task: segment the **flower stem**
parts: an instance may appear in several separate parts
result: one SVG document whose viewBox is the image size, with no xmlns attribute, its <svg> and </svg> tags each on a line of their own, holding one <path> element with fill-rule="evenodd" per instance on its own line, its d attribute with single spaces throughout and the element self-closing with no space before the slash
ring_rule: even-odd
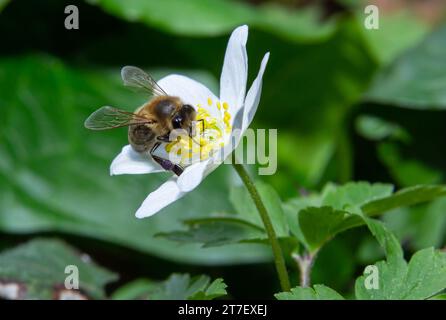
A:
<svg viewBox="0 0 446 320">
<path fill-rule="evenodd" d="M 295 260 L 299 268 L 300 272 L 300 286 L 303 287 L 309 287 L 311 284 L 311 270 L 314 263 L 314 260 L 316 253 L 310 254 L 309 252 L 308 254 L 304 254 L 303 256 L 297 254 L 293 254 L 292 256 L 294 260 Z"/>
<path fill-rule="evenodd" d="M 271 245 L 274 257 L 275 264 L 279 279 L 282 291 L 290 291 L 290 283 L 281 247 L 278 240 L 272 224 L 265 206 L 258 192 L 258 191 L 243 165 L 236 162 L 233 155 L 232 164 L 233 166 L 243 182 L 251 196 L 260 215 L 263 223 Z"/>
</svg>

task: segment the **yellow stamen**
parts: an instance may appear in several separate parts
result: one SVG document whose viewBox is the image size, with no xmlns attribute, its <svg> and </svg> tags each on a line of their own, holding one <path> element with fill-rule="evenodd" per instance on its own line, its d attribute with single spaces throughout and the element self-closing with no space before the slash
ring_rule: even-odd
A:
<svg viewBox="0 0 446 320">
<path fill-rule="evenodd" d="M 198 160 L 201 161 L 208 159 L 215 151 L 224 146 L 225 142 L 223 140 L 226 134 L 231 132 L 232 128 L 230 123 L 231 115 L 227 110 L 229 109 L 228 103 L 224 102 L 216 101 L 216 107 L 220 110 L 224 110 L 222 119 L 211 116 L 210 112 L 208 108 L 203 108 L 201 104 L 197 104 L 197 113 L 193 137 L 185 136 L 181 136 L 175 141 L 165 144 L 165 150 L 170 154 L 175 153 L 178 157 L 179 164 L 185 166 L 192 164 Z M 210 106 L 214 105 L 212 99 L 208 98 L 206 103 Z"/>
</svg>

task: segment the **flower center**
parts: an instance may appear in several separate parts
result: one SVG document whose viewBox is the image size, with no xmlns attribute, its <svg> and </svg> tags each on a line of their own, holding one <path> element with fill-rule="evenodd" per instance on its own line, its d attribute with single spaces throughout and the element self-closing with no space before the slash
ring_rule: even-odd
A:
<svg viewBox="0 0 446 320">
<path fill-rule="evenodd" d="M 216 108 L 215 112 L 211 112 L 200 105 L 202 104 L 197 104 L 197 114 L 196 119 L 193 124 L 192 132 L 192 136 L 183 134 L 178 136 L 176 140 L 165 145 L 165 149 L 168 154 L 170 159 L 175 159 L 174 162 L 183 166 L 187 166 L 197 162 L 206 160 L 221 148 L 224 147 L 226 136 L 231 133 L 232 128 L 230 122 L 231 116 L 228 110 L 228 104 L 225 102 L 221 103 L 218 101 L 214 104 L 211 98 L 208 98 L 207 103 L 210 108 Z"/>
</svg>

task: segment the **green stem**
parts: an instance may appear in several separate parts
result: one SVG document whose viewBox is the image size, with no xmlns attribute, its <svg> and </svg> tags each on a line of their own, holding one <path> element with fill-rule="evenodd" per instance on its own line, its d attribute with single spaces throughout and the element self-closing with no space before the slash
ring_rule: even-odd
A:
<svg viewBox="0 0 446 320">
<path fill-rule="evenodd" d="M 233 155 L 232 164 L 233 166 L 243 182 L 251 196 L 260 215 L 270 242 L 272 249 L 276 268 L 281 285 L 282 291 L 290 291 L 290 283 L 281 247 L 278 240 L 272 224 L 265 206 L 259 194 L 257 189 L 242 164 L 237 163 Z"/>
</svg>

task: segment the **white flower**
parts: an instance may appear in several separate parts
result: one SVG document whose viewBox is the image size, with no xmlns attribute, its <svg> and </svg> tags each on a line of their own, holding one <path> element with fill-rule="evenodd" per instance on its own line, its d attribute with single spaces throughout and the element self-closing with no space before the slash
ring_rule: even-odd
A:
<svg viewBox="0 0 446 320">
<path fill-rule="evenodd" d="M 203 119 L 206 124 L 204 135 L 204 142 L 199 144 L 206 147 L 206 156 L 188 166 L 179 177 L 174 176 L 164 183 L 157 189 L 149 194 L 136 213 L 136 218 L 142 218 L 150 216 L 177 200 L 198 186 L 205 177 L 219 166 L 226 157 L 234 150 L 253 118 L 259 103 L 261 92 L 263 74 L 270 54 L 266 53 L 261 63 L 259 72 L 250 89 L 246 92 L 248 64 L 246 45 L 248 34 L 248 26 L 241 26 L 234 30 L 229 40 L 225 55 L 220 82 L 220 98 L 216 97 L 207 87 L 187 77 L 180 75 L 169 75 L 158 81 L 158 85 L 169 95 L 180 97 L 182 101 L 195 107 L 198 112 L 197 119 Z M 110 170 L 111 175 L 126 174 L 141 174 L 159 172 L 164 170 L 147 155 L 134 152 L 130 145 L 126 145 L 118 156 L 112 162 Z M 210 127 L 216 128 L 215 135 L 205 135 Z M 164 146 L 163 150 L 168 150 L 169 146 Z M 211 149 L 218 152 L 207 152 Z"/>
</svg>

